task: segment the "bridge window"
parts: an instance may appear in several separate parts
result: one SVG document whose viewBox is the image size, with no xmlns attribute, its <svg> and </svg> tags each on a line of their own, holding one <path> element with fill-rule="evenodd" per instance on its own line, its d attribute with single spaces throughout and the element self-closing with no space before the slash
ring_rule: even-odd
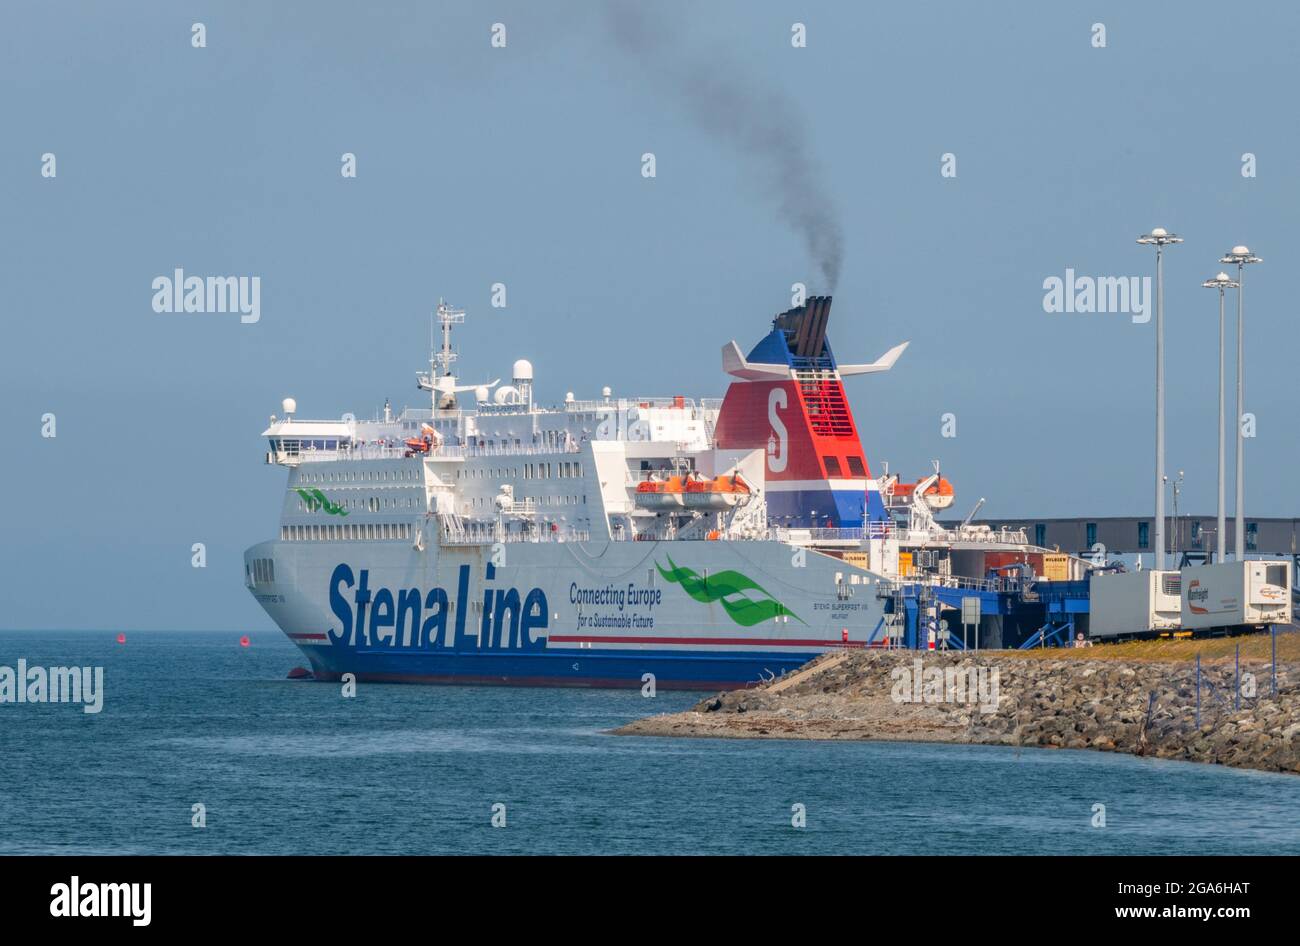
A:
<svg viewBox="0 0 1300 946">
<path fill-rule="evenodd" d="M 851 477 L 866 477 L 866 471 L 861 458 L 857 456 L 848 456 L 846 459 Z"/>
<path fill-rule="evenodd" d="M 838 458 L 831 456 L 825 456 L 823 460 L 828 477 L 838 477 L 842 476 L 841 469 Z"/>
</svg>

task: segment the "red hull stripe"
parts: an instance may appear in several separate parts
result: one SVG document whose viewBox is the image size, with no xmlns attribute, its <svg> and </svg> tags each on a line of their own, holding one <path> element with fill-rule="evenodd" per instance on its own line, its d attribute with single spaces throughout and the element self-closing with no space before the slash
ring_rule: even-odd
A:
<svg viewBox="0 0 1300 946">
<path fill-rule="evenodd" d="M 549 640 L 558 643 L 669 644 L 702 645 L 742 645 L 808 647 L 843 647 L 846 643 L 839 639 L 782 639 L 746 638 L 664 637 L 594 636 L 550 635 Z M 291 633 L 286 636 L 296 640 L 326 640 L 328 635 L 321 633 Z M 850 641 L 846 645 L 851 648 L 859 648 L 865 645 L 859 641 Z"/>
<path fill-rule="evenodd" d="M 603 643 L 711 645 L 732 645 L 786 647 L 842 647 L 846 644 L 840 639 L 789 639 L 743 638 L 681 637 L 587 636 L 558 635 L 549 635 L 549 641 L 557 643 L 573 643 L 580 642 Z M 850 641 L 847 646 L 861 648 L 864 642 Z"/>
</svg>

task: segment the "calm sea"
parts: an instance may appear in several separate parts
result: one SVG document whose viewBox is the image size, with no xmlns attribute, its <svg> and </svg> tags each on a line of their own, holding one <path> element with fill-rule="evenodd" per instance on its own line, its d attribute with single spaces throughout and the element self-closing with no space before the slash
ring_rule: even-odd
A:
<svg viewBox="0 0 1300 946">
<path fill-rule="evenodd" d="M 685 708 L 698 696 L 614 691 L 361 685 L 355 699 L 341 698 L 339 685 L 287 681 L 284 674 L 305 660 L 278 632 L 255 633 L 243 648 L 238 633 L 133 633 L 119 646 L 115 632 L 0 632 L 0 665 L 97 665 L 105 668 L 104 711 L 88 716 L 76 705 L 0 705 L 0 853 L 634 853 L 966 853 L 1201 854 L 1300 853 L 1300 778 L 1099 753 L 927 745 L 628 738 L 602 732 L 644 714 Z M 1106 827 L 1091 827 L 1095 804 L 1105 805 Z M 206 828 L 192 827 L 194 805 L 205 806 Z M 804 806 L 806 827 L 792 827 L 795 806 Z M 491 825 L 497 805 L 504 805 L 504 828 Z"/>
</svg>

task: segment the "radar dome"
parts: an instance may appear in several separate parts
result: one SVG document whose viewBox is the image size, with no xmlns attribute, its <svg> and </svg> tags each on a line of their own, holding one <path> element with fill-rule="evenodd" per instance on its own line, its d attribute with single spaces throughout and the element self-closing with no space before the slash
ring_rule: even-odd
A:
<svg viewBox="0 0 1300 946">
<path fill-rule="evenodd" d="M 520 359 L 514 362 L 512 377 L 514 381 L 529 381 L 533 380 L 533 366 L 528 360 Z"/>
<path fill-rule="evenodd" d="M 476 388 L 475 392 L 476 400 L 481 403 L 489 401 L 490 395 L 489 388 L 485 385 L 481 385 Z"/>
<path fill-rule="evenodd" d="M 296 412 L 296 399 L 289 397 L 285 397 L 282 402 L 282 410 L 286 415 L 290 415 Z"/>
</svg>

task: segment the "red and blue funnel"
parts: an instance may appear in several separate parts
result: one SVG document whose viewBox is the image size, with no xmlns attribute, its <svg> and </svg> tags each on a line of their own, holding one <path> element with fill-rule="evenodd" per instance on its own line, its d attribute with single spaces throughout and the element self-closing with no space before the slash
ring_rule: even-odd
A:
<svg viewBox="0 0 1300 946">
<path fill-rule="evenodd" d="M 723 369 L 738 379 L 728 389 L 716 424 L 715 445 L 721 449 L 763 449 L 766 453 L 766 495 L 769 524 L 779 527 L 858 528 L 870 521 L 889 520 L 868 464 L 842 384 L 843 376 L 889 370 L 908 344 L 896 346 L 874 363 L 838 366 L 825 335 L 832 297 L 820 295 L 775 317 L 772 330 L 744 357 L 734 341 L 723 348 Z"/>
</svg>

